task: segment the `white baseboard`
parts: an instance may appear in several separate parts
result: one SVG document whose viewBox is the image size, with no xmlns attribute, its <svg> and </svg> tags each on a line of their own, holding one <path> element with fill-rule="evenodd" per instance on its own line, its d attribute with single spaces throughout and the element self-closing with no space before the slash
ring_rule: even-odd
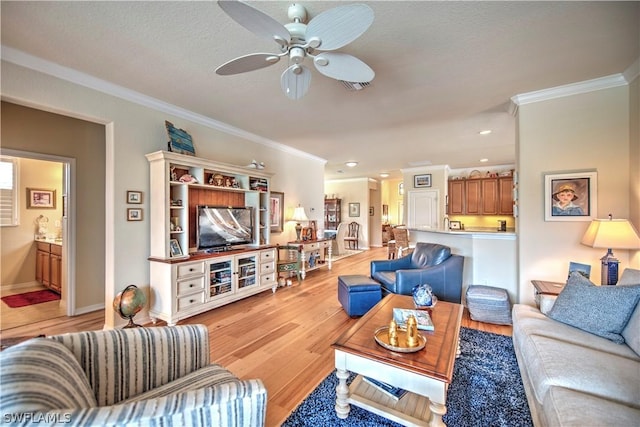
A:
<svg viewBox="0 0 640 427">
<path fill-rule="evenodd" d="M 102 304 L 97 304 L 93 305 L 84 307 L 76 308 L 74 315 L 79 315 L 88 313 L 100 310 L 104 310 L 106 305 Z"/>
</svg>

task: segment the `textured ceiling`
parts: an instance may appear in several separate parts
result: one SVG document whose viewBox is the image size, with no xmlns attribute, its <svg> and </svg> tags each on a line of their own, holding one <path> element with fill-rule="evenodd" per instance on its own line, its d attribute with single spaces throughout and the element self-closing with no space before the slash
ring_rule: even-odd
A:
<svg viewBox="0 0 640 427">
<path fill-rule="evenodd" d="M 310 91 L 303 99 L 292 102 L 281 93 L 280 76 L 286 65 L 282 62 L 268 68 L 233 76 L 217 76 L 214 68 L 235 57 L 256 52 L 277 52 L 275 43 L 261 39 L 233 21 L 213 1 L 195 2 L 34 2 L 1 1 L 1 44 L 88 74 L 228 124 L 264 138 L 296 148 L 327 160 L 326 178 L 376 176 L 382 171 L 398 174 L 400 169 L 422 164 L 448 164 L 454 168 L 478 166 L 480 158 L 489 158 L 489 165 L 515 163 L 515 119 L 507 110 L 511 96 L 623 72 L 640 56 L 640 2 L 463 2 L 399 1 L 365 2 L 374 9 L 375 21 L 366 34 L 339 51 L 359 57 L 377 72 L 371 86 L 359 92 L 349 92 L 338 82 L 313 71 Z M 285 24 L 290 1 L 247 2 Z M 321 12 L 347 2 L 303 1 L 311 18 Z M 359 160 L 357 168 L 345 170 L 344 161 Z M 493 129 L 491 136 L 477 135 L 482 129 Z"/>
</svg>

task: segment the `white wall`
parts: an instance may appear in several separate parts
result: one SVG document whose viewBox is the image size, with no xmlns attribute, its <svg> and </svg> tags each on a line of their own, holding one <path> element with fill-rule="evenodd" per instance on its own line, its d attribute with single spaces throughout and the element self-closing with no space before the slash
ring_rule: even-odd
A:
<svg viewBox="0 0 640 427">
<path fill-rule="evenodd" d="M 521 302 L 533 304 L 532 279 L 562 281 L 566 279 L 569 261 L 575 261 L 592 265 L 592 277 L 597 284 L 600 280 L 600 260 L 607 250 L 589 248 L 579 243 L 590 222 L 544 222 L 544 174 L 596 170 L 598 174 L 597 185 L 597 218 L 605 218 L 610 213 L 619 218 L 630 218 L 630 196 L 629 89 L 626 85 L 587 93 L 522 105 L 519 107 L 517 153 L 519 177 L 519 189 L 520 215 L 517 223 L 518 245 L 519 282 Z M 638 260 L 630 262 L 628 251 L 618 250 L 614 252 L 620 260 L 620 269 L 630 266 L 639 269 Z"/>
<path fill-rule="evenodd" d="M 114 96 L 3 61 L 2 66 L 1 85 L 3 99 L 40 109 L 81 118 L 107 125 L 107 147 L 106 234 L 105 306 L 110 307 L 115 293 L 131 283 L 146 288 L 149 281 L 149 270 L 147 258 L 149 254 L 149 221 L 127 222 L 125 216 L 126 207 L 125 196 L 127 190 L 136 189 L 149 194 L 149 169 L 145 154 L 167 148 L 167 138 L 164 121 L 169 119 L 175 126 L 187 130 L 193 137 L 197 156 L 240 165 L 247 164 L 253 159 L 265 162 L 267 171 L 275 173 L 271 189 L 285 192 L 285 216 L 299 203 L 306 207 L 309 218 L 321 220 L 322 214 L 324 160 L 250 141 L 215 129 L 199 117 L 173 114 L 171 109 L 154 109 L 130 102 Z M 293 224 L 286 224 L 285 232 L 274 237 L 273 242 L 291 240 Z M 113 310 L 106 310 L 106 326 L 111 327 L 123 321 L 115 316 Z M 143 209 L 149 210 L 148 198 L 144 198 Z"/>
</svg>

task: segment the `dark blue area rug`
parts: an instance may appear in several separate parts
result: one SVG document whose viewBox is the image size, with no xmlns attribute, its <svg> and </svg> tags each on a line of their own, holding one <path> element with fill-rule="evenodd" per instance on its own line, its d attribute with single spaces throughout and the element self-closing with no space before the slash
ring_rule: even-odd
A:
<svg viewBox="0 0 640 427">
<path fill-rule="evenodd" d="M 461 355 L 456 359 L 453 379 L 448 391 L 447 400 L 447 414 L 442 418 L 448 427 L 528 427 L 533 425 L 514 351 L 511 337 L 504 336 L 461 327 Z M 334 371 L 297 407 L 282 425 L 288 427 L 300 426 L 329 427 L 349 426 L 366 427 L 395 427 L 400 425 L 352 405 L 349 417 L 345 420 L 338 419 L 335 413 L 335 389 L 338 382 Z M 349 383 L 354 379 L 353 374 L 349 379 Z"/>
</svg>

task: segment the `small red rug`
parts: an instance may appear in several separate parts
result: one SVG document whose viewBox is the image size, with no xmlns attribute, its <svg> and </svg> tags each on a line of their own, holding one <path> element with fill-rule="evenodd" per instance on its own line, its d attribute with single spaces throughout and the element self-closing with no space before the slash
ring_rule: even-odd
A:
<svg viewBox="0 0 640 427">
<path fill-rule="evenodd" d="M 60 300 L 61 296 L 53 291 L 47 290 L 38 290 L 40 291 L 35 291 L 24 293 L 7 296 L 1 298 L 3 302 L 12 308 L 17 308 L 51 301 Z"/>
</svg>

